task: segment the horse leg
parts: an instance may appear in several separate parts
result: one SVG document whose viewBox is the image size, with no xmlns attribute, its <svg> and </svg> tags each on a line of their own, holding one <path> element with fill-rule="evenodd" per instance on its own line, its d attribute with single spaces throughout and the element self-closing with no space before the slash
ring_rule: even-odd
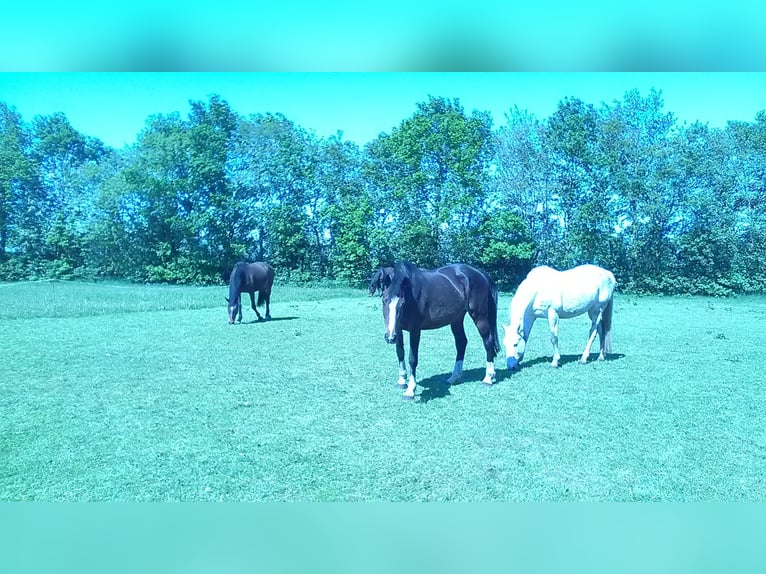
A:
<svg viewBox="0 0 766 574">
<path fill-rule="evenodd" d="M 400 330 L 397 334 L 396 343 L 396 352 L 399 365 L 399 377 L 396 384 L 403 389 L 407 383 L 406 379 L 407 375 L 407 371 L 404 358 L 403 334 Z"/>
<path fill-rule="evenodd" d="M 249 293 L 249 294 L 251 301 L 251 306 L 252 308 L 255 312 L 257 316 L 258 321 L 260 321 L 263 319 L 257 309 L 255 301 L 255 291 L 253 291 Z"/>
<path fill-rule="evenodd" d="M 603 322 L 604 310 L 599 313 L 598 321 L 597 330 L 599 337 L 600 348 L 598 358 L 599 361 L 605 361 L 606 345 L 606 341 L 605 343 L 606 336 L 604 332 Z"/>
<path fill-rule="evenodd" d="M 416 371 L 418 360 L 418 352 L 420 336 L 420 331 L 414 328 L 410 333 L 410 351 L 409 355 L 410 375 L 408 385 L 402 398 L 406 400 L 413 398 L 416 384 Z"/>
<path fill-rule="evenodd" d="M 580 359 L 579 362 L 583 364 L 587 363 L 590 353 L 591 347 L 597 333 L 601 334 L 602 330 L 600 325 L 602 312 L 600 311 L 594 316 L 589 313 L 592 322 L 588 341 Z M 603 335 L 601 335 L 602 350 L 599 358 L 603 360 L 602 356 L 603 354 Z"/>
<path fill-rule="evenodd" d="M 238 304 L 238 311 L 237 322 L 241 324 L 242 318 L 242 311 L 241 296 L 241 292 L 238 296 L 237 300 Z"/>
<path fill-rule="evenodd" d="M 271 319 L 270 310 L 270 289 L 266 292 L 265 296 L 265 300 L 266 310 L 265 316 L 266 320 L 270 320 Z"/>
<path fill-rule="evenodd" d="M 461 317 L 461 320 L 450 325 L 455 342 L 456 350 L 456 359 L 452 374 L 446 381 L 447 384 L 457 384 L 461 382 L 464 357 L 467 344 L 467 339 L 463 324 L 463 320 Z"/>
<path fill-rule="evenodd" d="M 604 361 L 606 357 L 605 356 L 605 336 L 603 330 L 602 321 L 599 321 L 598 325 L 597 330 L 599 336 L 599 340 L 600 348 L 598 358 L 599 361 Z"/>
<path fill-rule="evenodd" d="M 551 366 L 555 368 L 559 366 L 560 354 L 558 344 L 558 332 L 559 316 L 557 312 L 554 308 L 550 307 L 548 310 L 548 318 L 551 337 L 551 341 L 553 348 L 553 358 L 551 364 Z"/>
<path fill-rule="evenodd" d="M 487 319 L 479 318 L 475 323 L 483 342 L 486 352 L 486 365 L 485 376 L 482 382 L 488 385 L 494 384 L 496 380 L 496 374 L 494 366 L 494 359 L 496 355 L 494 337 L 490 324 Z"/>
</svg>

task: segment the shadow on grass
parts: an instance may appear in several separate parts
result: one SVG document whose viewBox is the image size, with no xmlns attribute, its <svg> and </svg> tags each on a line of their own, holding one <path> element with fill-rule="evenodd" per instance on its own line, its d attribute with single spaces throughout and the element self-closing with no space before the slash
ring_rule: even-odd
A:
<svg viewBox="0 0 766 574">
<path fill-rule="evenodd" d="M 253 324 L 273 322 L 280 321 L 293 320 L 300 319 L 300 317 L 294 316 L 288 316 L 284 317 L 273 317 L 267 320 L 263 319 L 260 320 L 256 318 L 250 321 L 244 321 L 240 324 Z"/>
<path fill-rule="evenodd" d="M 418 395 L 419 402 L 427 403 L 431 400 L 443 398 L 450 395 L 450 390 L 453 385 L 447 384 L 446 380 L 452 375 L 450 371 L 418 381 L 418 386 L 424 390 Z M 485 374 L 485 368 L 477 368 L 463 371 L 462 380 L 458 385 L 473 384 L 484 386 L 481 382 Z M 511 378 L 516 371 L 511 371 L 505 368 L 499 368 L 496 372 L 496 381 L 493 386 Z M 522 362 L 522 368 L 534 366 L 542 363 L 550 364 L 551 357 L 539 357 L 528 362 Z M 580 355 L 562 355 L 559 362 L 559 367 L 579 361 Z M 610 355 L 606 358 L 607 362 L 625 358 L 624 354 L 616 353 Z M 587 363 L 596 361 L 596 356 L 592 356 Z"/>
<path fill-rule="evenodd" d="M 418 383 L 423 389 L 419 396 L 419 402 L 427 402 L 434 399 L 443 398 L 450 395 L 450 389 L 453 385 L 447 384 L 446 380 L 451 376 L 452 372 L 450 371 L 421 380 Z M 457 385 L 477 385 L 483 387 L 489 386 L 482 383 L 485 373 L 485 368 L 476 368 L 463 371 L 461 382 Z M 496 384 L 509 377 L 511 373 L 506 370 L 498 370 L 496 373 Z"/>
<path fill-rule="evenodd" d="M 553 356 L 543 356 L 527 361 L 522 361 L 521 368 L 530 367 L 543 363 L 550 364 Z M 571 355 L 561 355 L 559 362 L 559 368 L 570 363 L 577 363 L 582 355 L 576 354 Z M 620 353 L 612 353 L 606 357 L 605 362 L 608 362 L 621 359 L 625 357 L 625 355 Z M 597 354 L 592 354 L 587 363 L 589 363 L 597 361 Z"/>
</svg>

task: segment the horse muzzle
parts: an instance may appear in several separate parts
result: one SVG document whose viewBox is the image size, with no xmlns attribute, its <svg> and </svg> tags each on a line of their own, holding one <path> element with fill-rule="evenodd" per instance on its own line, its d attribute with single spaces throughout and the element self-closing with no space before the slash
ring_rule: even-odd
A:
<svg viewBox="0 0 766 574">
<path fill-rule="evenodd" d="M 387 343 L 392 344 L 396 343 L 396 334 L 390 335 L 387 332 L 384 336 L 384 339 Z"/>
<path fill-rule="evenodd" d="M 506 362 L 506 367 L 510 370 L 512 371 L 520 368 L 519 362 L 515 357 L 511 356 L 512 357 L 507 357 Z"/>
</svg>

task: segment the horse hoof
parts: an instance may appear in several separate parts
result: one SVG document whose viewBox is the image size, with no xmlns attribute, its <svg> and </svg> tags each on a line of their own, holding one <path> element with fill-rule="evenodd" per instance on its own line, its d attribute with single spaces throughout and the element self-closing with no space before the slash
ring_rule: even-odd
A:
<svg viewBox="0 0 766 574">
<path fill-rule="evenodd" d="M 397 388 L 403 389 L 407 386 L 406 382 L 398 382 L 395 384 Z"/>
<path fill-rule="evenodd" d="M 402 400 L 406 401 L 410 401 L 413 400 L 414 396 L 406 395 L 402 395 Z"/>
<path fill-rule="evenodd" d="M 483 380 L 482 383 L 483 385 L 490 386 L 494 386 L 494 381 L 489 381 Z"/>
</svg>

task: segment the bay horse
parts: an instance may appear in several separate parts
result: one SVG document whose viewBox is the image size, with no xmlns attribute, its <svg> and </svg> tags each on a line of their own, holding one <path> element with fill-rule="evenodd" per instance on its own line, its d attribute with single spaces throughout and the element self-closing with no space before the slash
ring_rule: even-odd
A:
<svg viewBox="0 0 766 574">
<path fill-rule="evenodd" d="M 385 289 L 390 283 L 394 271 L 393 267 L 381 267 L 375 271 L 371 277 L 369 284 L 368 296 L 372 297 L 374 295 L 379 292 L 381 295 Z"/>
<path fill-rule="evenodd" d="M 467 312 L 480 332 L 486 352 L 486 370 L 483 383 L 490 385 L 496 381 L 494 358 L 500 349 L 497 331 L 497 305 L 498 291 L 491 279 L 480 271 L 466 264 L 452 264 L 433 270 L 420 269 L 410 262 L 402 261 L 395 264 L 393 276 L 382 296 L 382 306 L 385 329 L 385 342 L 396 345 L 399 368 L 398 386 L 405 388 L 403 399 L 412 399 L 414 395 L 421 331 L 436 329 L 449 325 L 452 331 L 457 352 L 452 375 L 446 380 L 447 384 L 457 384 L 461 379 L 467 339 L 463 324 L 464 318 Z M 403 331 L 409 331 L 409 359 L 410 373 L 408 382 L 404 354 Z"/>
<path fill-rule="evenodd" d="M 270 298 L 274 277 L 274 270 L 269 264 L 262 262 L 249 263 L 243 262 L 237 262 L 231 271 L 229 279 L 229 295 L 226 299 L 228 308 L 229 323 L 234 325 L 235 319 L 241 323 L 242 317 L 241 292 L 249 293 L 252 308 L 255 312 L 259 321 L 263 319 L 257 309 L 257 306 L 266 305 L 265 319 L 271 319 L 270 310 Z M 257 304 L 253 295 L 257 290 L 258 298 Z"/>
<path fill-rule="evenodd" d="M 516 369 L 523 358 L 527 341 L 536 318 L 547 318 L 553 347 L 552 367 L 559 367 L 558 326 L 559 320 L 576 317 L 587 312 L 591 321 L 589 337 L 579 362 L 587 363 L 595 336 L 599 335 L 600 349 L 598 360 L 604 360 L 607 353 L 612 353 L 611 333 L 612 329 L 613 299 L 616 283 L 614 275 L 609 271 L 598 266 L 586 264 L 564 271 L 559 271 L 545 265 L 533 268 L 519 286 L 511 301 L 509 311 L 509 326 L 502 325 L 505 331 L 504 342 L 506 349 L 506 367 L 512 370 Z"/>
</svg>

